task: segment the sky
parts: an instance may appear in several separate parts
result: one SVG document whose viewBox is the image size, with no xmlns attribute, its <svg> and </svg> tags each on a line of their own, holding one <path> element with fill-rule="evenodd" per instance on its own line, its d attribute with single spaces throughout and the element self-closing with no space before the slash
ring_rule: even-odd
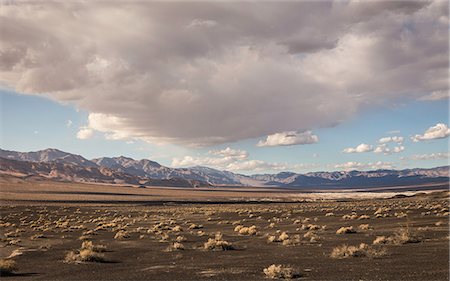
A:
<svg viewBox="0 0 450 281">
<path fill-rule="evenodd" d="M 87 158 L 122 155 L 138 159 L 147 158 L 172 167 L 204 166 L 246 174 L 288 171 L 299 172 L 341 170 L 397 169 L 449 165 L 449 9 L 447 1 L 338 1 L 265 3 L 169 2 L 74 1 L 62 2 L 11 2 L 0 7 L 0 57 L 1 149 L 21 151 L 35 151 L 51 147 L 82 155 Z"/>
</svg>

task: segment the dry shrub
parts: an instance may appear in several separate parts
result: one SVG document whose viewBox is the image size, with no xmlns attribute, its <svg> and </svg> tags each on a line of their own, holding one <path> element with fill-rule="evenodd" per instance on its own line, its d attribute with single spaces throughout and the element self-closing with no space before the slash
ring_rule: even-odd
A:
<svg viewBox="0 0 450 281">
<path fill-rule="evenodd" d="M 200 229 L 204 227 L 202 225 L 198 225 L 193 223 L 193 225 L 192 223 L 189 227 L 189 229 Z"/>
<path fill-rule="evenodd" d="M 88 249 L 92 250 L 96 252 L 105 252 L 106 250 L 106 246 L 102 245 L 94 245 L 92 241 L 83 241 L 82 244 L 81 249 Z"/>
<path fill-rule="evenodd" d="M 372 257 L 370 258 L 380 257 L 386 255 L 387 252 L 386 249 L 375 249 L 364 243 L 360 243 L 359 247 L 355 246 L 349 246 L 344 244 L 344 245 L 337 247 L 332 250 L 331 257 L 332 258 L 340 259 L 354 257 Z"/>
<path fill-rule="evenodd" d="M 118 239 L 119 240 L 129 238 L 130 236 L 128 232 L 124 230 L 121 230 L 119 231 L 115 234 L 114 239 Z"/>
<path fill-rule="evenodd" d="M 3 276 L 13 275 L 15 271 L 19 270 L 15 261 L 11 259 L 0 259 L 0 275 Z"/>
<path fill-rule="evenodd" d="M 398 245 L 410 243 L 417 243 L 421 242 L 422 239 L 413 232 L 411 230 L 408 223 L 406 226 L 402 227 L 398 230 L 391 236 L 388 237 L 384 236 L 378 236 L 373 242 L 373 244 L 377 245 L 378 244 L 391 244 Z"/>
<path fill-rule="evenodd" d="M 354 226 L 350 226 L 346 227 L 343 227 L 339 228 L 336 232 L 336 234 L 349 234 L 356 233 L 356 230 L 352 227 Z"/>
<path fill-rule="evenodd" d="M 300 277 L 301 275 L 300 273 L 290 266 L 278 265 L 272 264 L 267 268 L 263 269 L 264 274 L 269 278 L 274 279 L 291 279 Z"/>
<path fill-rule="evenodd" d="M 289 239 L 289 235 L 285 232 L 283 232 L 279 235 L 278 239 L 279 241 L 283 241 Z"/>
<path fill-rule="evenodd" d="M 90 249 L 82 249 L 79 251 L 72 251 L 67 254 L 65 258 L 65 261 L 70 263 L 71 262 L 105 262 L 104 255 L 96 252 Z"/>
<path fill-rule="evenodd" d="M 399 244 L 416 243 L 421 242 L 421 240 L 416 234 L 412 232 L 408 224 L 406 226 L 401 228 L 397 231 L 394 234 L 391 238 L 394 244 Z"/>
<path fill-rule="evenodd" d="M 30 239 L 33 240 L 45 238 L 47 237 L 43 234 L 36 234 L 32 236 L 31 235 Z"/>
<path fill-rule="evenodd" d="M 183 242 L 187 240 L 184 236 L 177 236 L 176 238 L 176 242 L 180 242 L 179 243 Z"/>
<path fill-rule="evenodd" d="M 358 226 L 359 229 L 364 230 L 369 230 L 373 228 L 368 224 L 362 224 Z"/>
<path fill-rule="evenodd" d="M 170 251 L 186 250 L 185 249 L 185 248 L 183 244 L 178 242 L 174 242 L 171 246 L 169 246 L 167 250 Z"/>
<path fill-rule="evenodd" d="M 222 251 L 229 250 L 233 250 L 235 249 L 231 243 L 224 240 L 222 235 L 220 232 L 216 233 L 214 240 L 213 238 L 209 238 L 207 242 L 204 243 L 204 248 L 207 250 L 224 250 Z"/>
<path fill-rule="evenodd" d="M 257 233 L 257 229 L 255 225 L 254 225 L 250 227 L 245 227 L 241 225 L 237 225 L 234 230 L 240 234 L 243 235 L 256 235 Z"/>
<path fill-rule="evenodd" d="M 103 254 L 99 253 L 105 251 L 106 247 L 102 245 L 95 245 L 90 241 L 84 241 L 81 246 L 81 249 L 77 251 L 71 251 L 67 254 L 65 258 L 65 262 L 104 262 L 106 261 Z"/>
</svg>

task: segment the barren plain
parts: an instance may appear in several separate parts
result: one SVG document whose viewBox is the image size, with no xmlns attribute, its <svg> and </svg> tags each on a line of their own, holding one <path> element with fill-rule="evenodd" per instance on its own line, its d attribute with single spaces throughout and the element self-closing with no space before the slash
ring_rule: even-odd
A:
<svg viewBox="0 0 450 281">
<path fill-rule="evenodd" d="M 2 243 L 0 250 L 2 276 L 10 280 L 262 280 L 266 278 L 297 278 L 301 280 L 449 280 L 449 228 L 448 190 L 419 192 L 406 188 L 404 192 L 381 191 L 377 192 L 329 192 L 320 194 L 302 191 L 265 188 L 227 188 L 207 189 L 122 187 L 103 185 L 26 181 L 12 177 L 1 177 L 0 235 Z"/>
</svg>

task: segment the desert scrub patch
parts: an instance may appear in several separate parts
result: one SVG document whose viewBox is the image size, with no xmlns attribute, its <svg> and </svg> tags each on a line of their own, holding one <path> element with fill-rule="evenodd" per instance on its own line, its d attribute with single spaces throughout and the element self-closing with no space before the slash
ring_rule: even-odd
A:
<svg viewBox="0 0 450 281">
<path fill-rule="evenodd" d="M 187 239 L 183 236 L 177 236 L 175 240 L 177 241 L 175 242 L 181 242 L 179 243 L 186 241 Z"/>
<path fill-rule="evenodd" d="M 182 243 L 178 242 L 173 242 L 172 245 L 171 245 L 165 250 L 170 251 L 174 251 L 185 250 L 185 246 Z"/>
<path fill-rule="evenodd" d="M 35 240 L 39 239 L 48 238 L 43 234 L 35 234 L 30 237 L 31 240 Z"/>
<path fill-rule="evenodd" d="M 86 262 L 104 262 L 106 261 L 103 254 L 94 251 L 90 249 L 82 249 L 78 251 L 71 251 L 67 254 L 65 258 L 65 262 L 71 263 Z"/>
<path fill-rule="evenodd" d="M 234 231 L 237 232 L 242 235 L 256 235 L 257 233 L 257 227 L 254 225 L 249 227 L 241 226 L 243 225 L 239 225 L 235 227 Z"/>
<path fill-rule="evenodd" d="M 273 264 L 268 267 L 263 269 L 263 273 L 264 273 L 266 277 L 273 279 L 292 279 L 301 277 L 301 274 L 291 266 Z"/>
<path fill-rule="evenodd" d="M 203 225 L 198 225 L 194 223 L 190 225 L 189 228 L 190 229 L 199 229 L 203 228 Z"/>
<path fill-rule="evenodd" d="M 19 270 L 18 269 L 17 264 L 14 260 L 10 259 L 0 259 L 0 276 L 4 276 L 13 275 L 15 271 Z"/>
<path fill-rule="evenodd" d="M 94 245 L 92 241 L 83 241 L 81 247 L 81 249 L 89 249 L 96 252 L 105 252 L 107 248 L 103 245 Z"/>
<path fill-rule="evenodd" d="M 386 244 L 393 244 L 398 245 L 412 243 L 418 243 L 422 241 L 422 238 L 420 237 L 414 232 L 410 229 L 409 225 L 405 225 L 407 226 L 402 227 L 394 233 L 395 234 L 387 238 L 386 239 Z"/>
<path fill-rule="evenodd" d="M 115 234 L 114 239 L 120 240 L 130 238 L 130 236 L 128 232 L 124 230 L 120 230 Z"/>
<path fill-rule="evenodd" d="M 372 230 L 373 228 L 368 224 L 360 224 L 358 227 L 359 229 L 364 230 Z"/>
<path fill-rule="evenodd" d="M 378 249 L 371 247 L 364 243 L 362 243 L 358 246 L 349 246 L 345 244 L 334 248 L 331 253 L 330 256 L 331 258 L 340 259 L 348 258 L 353 257 L 370 257 L 372 258 L 381 257 L 387 254 L 387 252 L 385 248 Z"/>
<path fill-rule="evenodd" d="M 339 228 L 336 232 L 336 234 L 351 234 L 356 233 L 356 230 L 352 227 L 354 226 L 349 226 L 347 227 L 343 227 Z"/>
<path fill-rule="evenodd" d="M 214 240 L 213 238 L 209 238 L 207 242 L 204 243 L 204 249 L 209 250 L 224 250 L 222 251 L 229 250 L 234 250 L 235 248 L 231 243 L 224 240 L 223 241 L 223 236 L 220 232 L 216 233 Z"/>
</svg>

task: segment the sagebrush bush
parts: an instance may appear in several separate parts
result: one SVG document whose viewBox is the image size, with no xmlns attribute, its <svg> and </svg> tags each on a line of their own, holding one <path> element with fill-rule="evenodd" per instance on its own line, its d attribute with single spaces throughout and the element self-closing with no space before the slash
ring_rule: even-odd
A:
<svg viewBox="0 0 450 281">
<path fill-rule="evenodd" d="M 331 258 L 341 259 L 345 258 L 356 257 L 373 257 L 371 258 L 380 257 L 386 255 L 387 251 L 384 249 L 375 249 L 364 243 L 362 243 L 358 246 L 349 246 L 345 244 L 340 246 L 333 249 L 331 254 Z"/>
<path fill-rule="evenodd" d="M 354 226 L 350 226 L 346 227 L 343 227 L 339 228 L 336 232 L 336 234 L 349 234 L 356 233 L 356 230 L 352 227 Z"/>
<path fill-rule="evenodd" d="M 292 267 L 291 266 L 279 265 L 278 265 L 273 264 L 268 267 L 263 269 L 264 274 L 269 278 L 274 279 L 290 279 L 297 278 L 301 276 L 299 272 L 297 271 Z"/>
<path fill-rule="evenodd" d="M 209 250 L 233 250 L 235 249 L 233 245 L 231 243 L 224 240 L 223 241 L 223 236 L 219 231 L 217 234 L 216 232 L 215 238 L 209 238 L 208 241 L 204 243 L 204 249 Z"/>
<path fill-rule="evenodd" d="M 17 265 L 15 261 L 11 259 L 0 259 L 0 275 L 2 276 L 6 276 L 14 274 L 14 272 L 18 270 L 18 269 Z"/>
<path fill-rule="evenodd" d="M 118 239 L 119 240 L 129 238 L 130 236 L 128 232 L 124 230 L 120 230 L 115 234 L 114 239 Z"/>
</svg>

